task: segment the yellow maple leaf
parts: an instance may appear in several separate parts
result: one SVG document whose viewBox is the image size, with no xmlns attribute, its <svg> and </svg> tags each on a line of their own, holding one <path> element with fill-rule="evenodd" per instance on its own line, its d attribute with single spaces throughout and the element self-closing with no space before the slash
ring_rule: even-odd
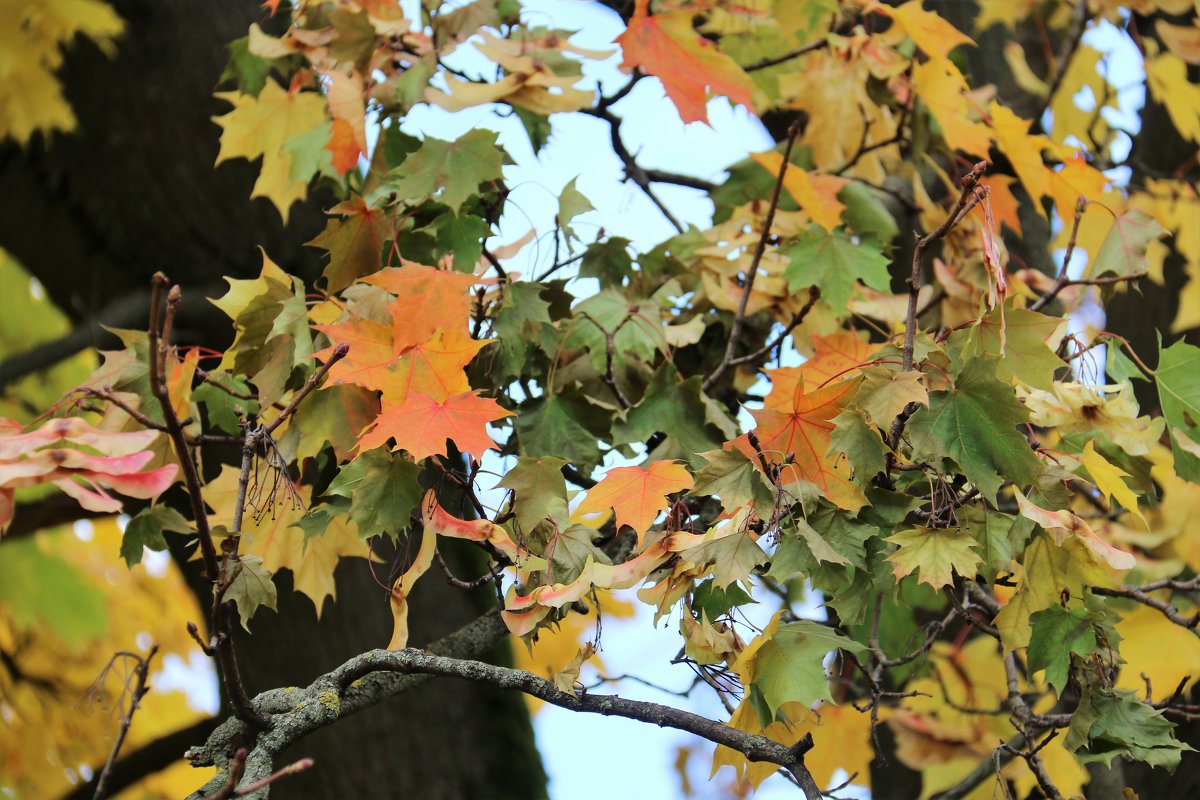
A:
<svg viewBox="0 0 1200 800">
<path fill-rule="evenodd" d="M 841 215 L 846 206 L 837 199 L 837 193 L 850 181 L 840 177 L 812 173 L 790 164 L 784 175 L 783 186 L 800 207 L 813 221 L 828 231 L 833 231 L 841 222 Z M 752 153 L 751 158 L 774 176 L 778 175 L 783 161 L 782 156 L 773 150 L 760 153 Z"/>
<path fill-rule="evenodd" d="M 1089 440 L 1080 456 L 1080 460 L 1092 478 L 1092 482 L 1108 501 L 1115 497 L 1122 507 L 1136 515 L 1143 525 L 1147 525 L 1146 519 L 1138 508 L 1136 495 L 1123 480 L 1129 474 L 1112 464 L 1101 455 L 1095 451 L 1093 442 Z"/>
<path fill-rule="evenodd" d="M 1177 131 L 1183 136 L 1195 142 L 1200 142 L 1200 87 L 1188 78 L 1186 61 L 1173 53 L 1167 52 L 1145 62 L 1147 83 L 1153 96 L 1164 105 Z"/>
<path fill-rule="evenodd" d="M 124 23 L 108 3 L 97 0 L 43 0 L 39 2 L 6 0 L 0 3 L 0 14 L 5 21 L 0 27 L 0 141 L 9 136 L 24 146 L 36 132 L 70 131 L 76 127 L 76 119 L 54 74 L 63 62 L 63 49 L 80 35 L 89 38 L 109 56 L 115 51 L 115 40 L 124 28 Z"/>
<path fill-rule="evenodd" d="M 970 120 L 972 108 L 968 100 L 966 80 L 956 66 L 945 57 L 931 57 L 927 62 L 913 65 L 913 80 L 916 92 L 926 104 L 942 130 L 943 137 L 949 146 L 976 155 L 987 155 L 991 136 L 987 127 L 980 122 Z"/>
<path fill-rule="evenodd" d="M 264 498 L 261 513 L 247 507 L 243 520 L 242 554 L 261 556 L 265 569 L 272 573 L 285 568 L 293 572 L 295 589 L 312 599 L 319 617 L 327 597 L 337 600 L 333 572 L 341 557 L 370 558 L 369 546 L 359 536 L 357 525 L 344 515 L 332 516 L 324 533 L 309 538 L 296 524 L 304 517 L 310 504 L 311 487 L 296 485 L 296 495 L 291 497 Z M 233 510 L 236 502 L 238 470 L 230 465 L 223 465 L 221 474 L 203 488 L 204 501 L 215 511 L 211 516 L 212 524 L 232 527 Z"/>
<path fill-rule="evenodd" d="M 287 140 L 324 124 L 327 120 L 327 102 L 322 95 L 312 92 L 288 92 L 268 78 L 258 97 L 238 92 L 217 92 L 216 97 L 233 104 L 233 110 L 212 119 L 223 129 L 216 164 L 238 157 L 250 160 L 262 157 L 262 166 L 250 197 L 266 197 L 275 205 L 286 223 L 291 204 L 306 197 L 307 180 L 294 180 L 292 176 L 292 155 L 283 147 Z"/>
</svg>

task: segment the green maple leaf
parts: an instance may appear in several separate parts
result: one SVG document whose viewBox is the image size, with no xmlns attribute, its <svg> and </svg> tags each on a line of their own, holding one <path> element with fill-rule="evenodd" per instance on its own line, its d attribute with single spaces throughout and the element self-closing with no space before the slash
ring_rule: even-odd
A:
<svg viewBox="0 0 1200 800">
<path fill-rule="evenodd" d="M 568 462 L 552 456 L 531 457 L 523 456 L 518 458 L 517 464 L 504 475 L 497 486 L 514 491 L 514 507 L 517 524 L 522 531 L 531 531 L 544 521 L 548 520 L 560 527 L 566 526 L 569 515 L 565 482 L 561 469 Z"/>
<path fill-rule="evenodd" d="M 1194 750 L 1190 746 L 1177 740 L 1174 735 L 1174 726 L 1160 711 L 1153 708 L 1130 691 L 1091 691 L 1086 694 L 1074 716 L 1063 746 L 1085 764 L 1096 762 L 1107 764 L 1117 755 L 1128 755 L 1152 765 L 1165 767 L 1171 771 L 1178 767 L 1183 752 Z"/>
<path fill-rule="evenodd" d="M 868 422 L 862 413 L 853 409 L 847 409 L 832 419 L 835 428 L 831 434 L 830 440 L 829 455 L 845 454 L 854 470 L 854 481 L 860 484 L 866 484 L 886 468 L 886 454 L 888 450 L 877 429 Z"/>
<path fill-rule="evenodd" d="M 514 423 L 520 455 L 529 456 L 554 456 L 563 458 L 587 471 L 598 464 L 603 455 L 598 442 L 602 411 L 583 400 L 575 399 L 560 393 L 540 398 L 527 408 L 522 408 Z"/>
<path fill-rule="evenodd" d="M 699 613 L 705 616 L 710 620 L 715 620 L 725 615 L 733 608 L 748 604 L 758 603 L 736 583 L 732 583 L 722 588 L 716 585 L 715 581 L 710 579 L 699 584 L 694 588 L 691 607 L 694 613 Z"/>
<path fill-rule="evenodd" d="M 1023 560 L 1024 573 L 1017 590 L 994 620 L 1006 652 L 1028 646 L 1032 633 L 1030 619 L 1033 614 L 1060 602 L 1063 597 L 1082 597 L 1087 586 L 1112 586 L 1112 580 L 1107 569 L 1077 537 L 1066 538 L 1061 546 L 1054 544 L 1046 534 L 1034 537 L 1024 551 Z"/>
<path fill-rule="evenodd" d="M 1023 309 L 1013 308 L 997 309 L 990 312 L 967 330 L 956 332 L 951 338 L 952 345 L 960 345 L 963 357 L 986 356 L 996 357 L 996 375 L 1001 382 L 1009 382 L 1015 377 L 1030 387 L 1051 391 L 1055 372 L 1068 366 L 1055 352 L 1066 330 L 1067 320 Z"/>
<path fill-rule="evenodd" d="M 298 408 L 294 418 L 299 440 L 295 450 L 296 459 L 303 459 L 317 456 L 327 441 L 339 458 L 347 457 L 356 445 L 359 433 L 373 421 L 379 413 L 380 407 L 374 393 L 359 386 L 347 384 L 327 385 L 309 395 Z"/>
<path fill-rule="evenodd" d="M 593 543 L 598 534 L 596 530 L 583 525 L 571 525 L 564 530 L 556 531 L 551 537 L 545 551 L 549 556 L 552 571 L 556 581 L 566 583 L 577 578 L 589 560 L 598 564 L 611 564 L 611 559 Z"/>
<path fill-rule="evenodd" d="M 231 568 L 235 571 L 224 596 L 226 600 L 231 600 L 235 603 L 243 628 L 249 631 L 248 623 L 259 608 L 264 606 L 277 611 L 277 591 L 270 573 L 262 565 L 262 557 L 245 555 L 232 563 Z"/>
<path fill-rule="evenodd" d="M 1047 683 L 1060 694 L 1067 683 L 1072 654 L 1086 657 L 1096 652 L 1097 640 L 1093 622 L 1095 615 L 1083 606 L 1070 610 L 1056 604 L 1030 615 L 1031 635 L 1027 654 L 1029 671 L 1034 672 L 1045 670 Z"/>
<path fill-rule="evenodd" d="M 700 375 L 681 380 L 674 365 L 668 362 L 656 372 L 641 401 L 626 412 L 625 418 L 616 422 L 613 427 L 614 445 L 643 441 L 658 432 L 666 435 L 648 456 L 649 460 L 685 460 L 697 467 L 704 463 L 700 453 L 714 449 L 737 434 L 736 424 L 719 408 L 708 402 L 702 391 Z"/>
<path fill-rule="evenodd" d="M 464 272 L 471 272 L 483 253 L 483 243 L 491 233 L 491 226 L 483 218 L 469 214 L 457 214 L 446 213 L 437 215 L 431 227 L 436 231 L 436 242 L 439 255 L 452 255 L 454 269 Z"/>
<path fill-rule="evenodd" d="M 912 442 L 914 459 L 940 463 L 945 457 L 953 460 L 967 477 L 989 499 L 994 500 L 1001 485 L 1008 480 L 1021 486 L 1036 479 L 1041 464 L 1016 426 L 1029 422 L 1029 413 L 1016 398 L 1012 386 L 997 379 L 995 359 L 977 358 L 968 361 L 956 379 L 952 390 L 931 393 L 929 407 L 918 410 L 910 420 L 907 430 Z"/>
<path fill-rule="evenodd" d="M 1139 209 L 1132 209 L 1117 217 L 1096 254 L 1091 273 L 1092 277 L 1099 277 L 1107 274 L 1126 276 L 1145 271 L 1147 267 L 1146 252 L 1148 245 L 1168 232 L 1157 221 Z"/>
<path fill-rule="evenodd" d="M 1193 482 L 1200 482 L 1200 459 L 1194 451 L 1188 449 L 1188 442 L 1195 443 L 1200 442 L 1200 348 L 1180 341 L 1160 351 L 1159 365 L 1154 373 L 1163 414 L 1171 430 L 1172 446 L 1175 462 L 1175 469 L 1178 475 Z"/>
<path fill-rule="evenodd" d="M 898 545 L 898 549 L 886 559 L 894 564 L 894 574 L 898 579 L 919 571 L 918 583 L 925 583 L 938 590 L 952 584 L 954 571 L 964 578 L 973 578 L 981 558 L 975 550 L 977 543 L 971 536 L 957 528 L 929 528 L 919 527 L 894 534 L 884 540 Z"/>
<path fill-rule="evenodd" d="M 342 466 L 324 494 L 351 499 L 350 517 L 358 526 L 360 534 L 365 537 L 387 533 L 394 537 L 408 529 L 411 514 L 420 501 L 422 490 L 418 482 L 421 468 L 399 455 L 376 449 L 367 451 L 353 461 Z"/>
<path fill-rule="evenodd" d="M 250 385 L 242 378 L 222 371 L 213 371 L 203 383 L 194 389 L 191 396 L 193 402 L 201 403 L 205 406 L 208 423 L 231 434 L 241 434 L 240 414 L 252 416 L 259 414 L 259 405 L 255 400 L 234 396 L 251 394 Z"/>
<path fill-rule="evenodd" d="M 727 512 L 750 504 L 760 516 L 768 516 L 774 505 L 774 493 L 762 470 L 737 449 L 714 449 L 699 454 L 707 463 L 696 473 L 695 482 L 688 496 L 718 496 Z"/>
<path fill-rule="evenodd" d="M 323 272 L 329 292 L 339 292 L 359 278 L 376 272 L 382 265 L 382 252 L 385 242 L 392 238 L 392 227 L 383 210 L 368 208 L 359 197 L 333 208 L 330 213 L 340 212 L 340 216 L 331 216 L 324 230 L 308 243 L 309 246 L 318 247 L 329 252 L 330 260 Z"/>
<path fill-rule="evenodd" d="M 607 333 L 613 333 L 614 360 L 619 361 L 630 359 L 649 363 L 658 352 L 669 349 L 660 326 L 639 310 L 642 303 L 631 301 L 616 289 L 606 289 L 578 304 L 563 344 L 567 347 L 588 349 L 592 365 L 599 374 L 605 372 L 607 357 Z"/>
<path fill-rule="evenodd" d="M 1010 570 L 1013 558 L 1022 550 L 1032 530 L 1032 524 L 1026 519 L 974 506 L 970 506 L 959 511 L 959 521 L 980 546 L 980 553 L 984 564 L 993 572 Z"/>
<path fill-rule="evenodd" d="M 575 217 L 589 211 L 595 210 L 592 204 L 576 187 L 577 177 L 566 184 L 560 195 L 556 220 L 568 240 L 578 238 L 570 224 Z"/>
<path fill-rule="evenodd" d="M 698 566 L 713 564 L 713 579 L 717 587 L 723 588 L 737 581 L 745 581 L 755 567 L 765 564 L 770 560 L 768 556 L 757 543 L 747 528 L 737 532 L 719 537 L 679 553 L 681 558 Z"/>
<path fill-rule="evenodd" d="M 123 533 L 120 551 L 122 557 L 129 566 L 140 563 L 143 556 L 143 547 L 159 552 L 167 549 L 167 543 L 163 536 L 164 531 L 186 534 L 193 533 L 192 525 L 175 510 L 163 504 L 159 504 L 153 507 L 144 508 L 128 522 Z"/>
<path fill-rule="evenodd" d="M 857 654 L 864 652 L 865 647 L 815 622 L 803 620 L 780 626 L 766 641 L 762 642 L 754 655 L 753 685 L 761 694 L 772 714 L 785 703 L 796 702 L 809 705 L 819 700 L 832 701 L 824 666 L 824 658 L 834 649 L 844 649 Z"/>
<path fill-rule="evenodd" d="M 452 142 L 426 136 L 419 149 L 386 175 L 380 185 L 368 198 L 369 203 L 393 193 L 400 200 L 413 203 L 434 197 L 457 213 L 468 199 L 476 194 L 481 183 L 501 180 L 502 176 L 502 165 L 508 161 L 506 153 L 497 144 L 497 133 L 482 129 L 474 129 Z"/>
<path fill-rule="evenodd" d="M 604 285 L 620 285 L 626 277 L 632 274 L 633 262 L 629 253 L 630 240 L 619 237 L 615 237 L 589 245 L 584 254 L 579 270 L 580 277 L 595 277 Z"/>
<path fill-rule="evenodd" d="M 816 285 L 820 290 L 822 300 L 834 309 L 845 309 L 856 281 L 861 279 L 867 286 L 884 291 L 889 289 L 888 258 L 882 254 L 877 244 L 869 241 L 856 241 L 840 231 L 828 232 L 815 224 L 799 236 L 794 243 L 782 250 L 790 262 L 786 270 L 790 289 L 794 291 Z"/>
</svg>

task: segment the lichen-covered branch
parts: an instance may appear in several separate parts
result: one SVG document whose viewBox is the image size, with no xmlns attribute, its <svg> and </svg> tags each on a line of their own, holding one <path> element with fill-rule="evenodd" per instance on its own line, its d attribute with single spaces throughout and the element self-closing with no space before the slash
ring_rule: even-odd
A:
<svg viewBox="0 0 1200 800">
<path fill-rule="evenodd" d="M 253 740 L 255 744 L 244 760 L 243 787 L 271 774 L 276 756 L 315 730 L 414 687 L 434 676 L 446 676 L 487 683 L 503 689 L 519 691 L 573 711 L 623 717 L 685 731 L 741 752 L 750 760 L 776 763 L 792 775 L 811 800 L 817 800 L 822 794 L 804 765 L 803 755 L 813 745 L 809 737 L 790 747 L 760 735 L 749 734 L 692 713 L 664 705 L 607 695 L 573 694 L 559 691 L 552 683 L 522 670 L 496 666 L 475 660 L 508 635 L 498 611 L 492 611 L 425 650 L 409 649 L 397 651 L 375 650 L 354 657 L 304 688 L 275 689 L 253 699 L 254 709 L 268 719 L 271 726 L 254 740 L 252 727 L 234 717 L 226 721 L 203 744 L 188 751 L 186 758 L 195 766 L 218 765 L 219 771 L 211 782 L 191 796 L 195 800 L 211 797 L 227 785 L 227 774 L 242 742 Z M 266 797 L 266 787 L 249 797 Z"/>
</svg>

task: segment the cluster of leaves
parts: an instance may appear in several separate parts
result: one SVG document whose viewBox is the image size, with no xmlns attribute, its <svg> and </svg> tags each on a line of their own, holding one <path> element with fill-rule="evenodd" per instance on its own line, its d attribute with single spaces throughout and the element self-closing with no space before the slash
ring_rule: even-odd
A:
<svg viewBox="0 0 1200 800">
<path fill-rule="evenodd" d="M 1190 747 L 1174 738 L 1172 721 L 1196 714 L 1175 674 L 1139 697 L 1139 672 L 1164 676 L 1131 641 L 1196 636 L 1199 554 L 1184 522 L 1200 481 L 1200 349 L 1182 341 L 1160 349 L 1153 370 L 1114 333 L 1066 334 L 1070 313 L 1161 275 L 1170 235 L 1191 282 L 1171 333 L 1200 324 L 1200 252 L 1195 185 L 1169 177 L 1123 188 L 1110 179 L 1114 87 L 1096 68 L 1102 54 L 1079 39 L 1086 25 L 1122 20 L 1118 2 L 1055 4 L 1047 25 L 1067 42 L 1054 76 L 1039 77 L 1019 48 L 1005 50 L 1019 86 L 1050 118 L 1022 118 L 993 87 L 972 85 L 961 55 L 976 42 L 921 3 L 639 0 L 619 43 L 632 84 L 654 75 L 685 121 L 705 121 L 710 96 L 797 120 L 780 146 L 737 163 L 711 192 L 714 225 L 688 229 L 642 253 L 615 237 L 582 243 L 570 223 L 592 206 L 572 183 L 562 192 L 554 237 L 571 255 L 530 277 L 504 267 L 522 246 L 488 247 L 506 203 L 505 150 L 481 128 L 450 141 L 401 133 L 398 123 L 422 102 L 453 111 L 491 103 L 512 108 L 538 152 L 555 113 L 585 112 L 620 127 L 614 110 L 629 91 L 602 98 L 579 86 L 584 63 L 611 55 L 572 46 L 569 32 L 528 26 L 511 0 L 478 0 L 444 12 L 432 2 L 412 21 L 392 2 L 295 2 L 286 34 L 273 38 L 256 26 L 232 47 L 219 159 L 263 159 L 254 191 L 286 214 L 316 179 L 341 195 L 315 245 L 330 254 L 323 277 L 309 287 L 266 258 L 257 280 L 234 280 L 217 305 L 235 323 L 237 340 L 207 372 L 196 349 L 164 360 L 168 397 L 192 444 L 255 433 L 265 471 L 229 466 L 201 490 L 214 536 L 231 538 L 241 569 L 217 585 L 245 625 L 276 597 L 271 575 L 285 568 L 321 613 L 340 557 L 370 557 L 370 537 L 406 537 L 412 557 L 392 586 L 392 650 L 407 645 L 408 597 L 446 537 L 473 541 L 491 557 L 509 631 L 530 643 L 574 625 L 582 600 L 633 587 L 658 620 L 678 609 L 682 650 L 711 687 L 737 701 L 728 724 L 789 745 L 814 734 L 808 768 L 822 785 L 841 767 L 865 782 L 874 724 L 890 725 L 902 763 L 922 771 L 929 793 L 956 784 L 1003 745 L 1019 757 L 994 773 L 1023 792 L 1074 793 L 1086 779 L 1084 765 L 1123 756 L 1174 769 Z M 77 397 L 106 401 L 104 428 L 163 430 L 164 410 L 144 366 L 155 355 L 145 334 L 129 334 Z M 1200 23 L 1186 15 L 1142 40 L 1148 87 L 1181 136 L 1200 143 L 1200 89 L 1188 79 Z M 1007 246 L 1039 220 L 1059 223 L 1042 253 L 1086 254 L 1082 274 L 1012 268 Z M 148 508 L 125 531 L 129 560 L 198 524 Z M 807 589 L 826 599 L 823 620 L 798 619 L 787 600 L 762 631 L 745 625 L 740 607 Z M 779 768 L 722 745 L 713 759 L 756 785 Z M 1020 24 L 1024 3 L 984 2 L 974 31 Z M 454 50 L 470 47 L 496 68 L 487 80 L 446 65 Z M 1132 380 L 1155 383 L 1160 414 L 1141 414 Z M 569 690 L 592 651 L 585 646 L 556 681 Z M 0 437 L 0 476 L 51 457 L 32 453 L 10 467 Z M 651 177 L 620 151 L 630 176 L 655 200 Z M 599 280 L 599 292 L 576 298 L 569 275 Z M 1097 107 L 1084 113 L 1072 98 L 1089 86 Z M 480 477 L 501 472 L 492 505 Z M 1162 11 L 1184 16 L 1191 4 L 1159 2 Z M 383 121 L 369 148 L 368 112 Z M 1108 343 L 1103 370 L 1092 359 Z"/>
</svg>

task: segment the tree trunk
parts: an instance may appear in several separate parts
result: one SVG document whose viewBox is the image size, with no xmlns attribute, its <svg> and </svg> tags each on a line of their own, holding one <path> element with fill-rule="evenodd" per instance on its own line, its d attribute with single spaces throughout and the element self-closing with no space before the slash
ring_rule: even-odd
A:
<svg viewBox="0 0 1200 800">
<path fill-rule="evenodd" d="M 196 301 L 200 294 L 221 294 L 221 276 L 241 278 L 256 276 L 261 264 L 259 245 L 283 268 L 310 281 L 319 271 L 320 252 L 302 245 L 322 229 L 327 195 L 294 206 L 286 227 L 269 201 L 248 199 L 258 167 L 239 160 L 214 168 L 220 130 L 210 119 L 229 108 L 211 96 L 226 62 L 225 44 L 246 34 L 249 24 L 264 15 L 255 1 L 213 4 L 179 0 L 115 0 L 114 6 L 128 26 L 111 61 L 88 42 L 75 42 L 61 74 L 68 98 L 79 119 L 78 131 L 21 148 L 10 143 L 0 146 L 0 242 L 46 287 L 48 295 L 80 323 L 146 289 L 152 274 L 162 269 Z M 522 700 L 481 686 L 434 681 L 413 693 L 340 722 L 299 743 L 295 755 L 314 757 L 316 768 L 280 784 L 275 794 L 285 798 L 480 797 L 525 799 L 545 796 L 545 778 Z M 279 615 L 263 612 L 254 619 L 254 635 L 239 641 L 243 673 L 251 693 L 289 684 L 305 684 L 351 655 L 385 644 L 392 627 L 386 599 L 361 559 L 345 561 L 337 571 L 338 599 L 317 623 L 310 602 L 292 591 L 288 572 L 279 574 Z M 478 599 L 453 590 L 432 573 L 413 594 L 413 643 L 430 641 L 472 619 L 482 609 Z M 217 348 L 230 341 L 231 325 L 204 302 L 191 302 L 182 311 L 178 329 L 191 340 Z M 127 312 L 126 327 L 143 327 L 147 312 Z"/>
</svg>

